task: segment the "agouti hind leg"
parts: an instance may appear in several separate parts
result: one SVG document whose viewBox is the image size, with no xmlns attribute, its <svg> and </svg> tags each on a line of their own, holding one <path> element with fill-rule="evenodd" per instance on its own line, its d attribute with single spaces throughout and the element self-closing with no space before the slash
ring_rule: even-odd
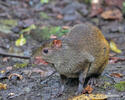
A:
<svg viewBox="0 0 125 100">
<path fill-rule="evenodd" d="M 67 77 L 63 76 L 65 75 L 60 75 L 61 81 L 60 82 L 60 86 L 58 94 L 56 94 L 56 97 L 58 97 L 63 94 L 65 86 L 67 82 Z"/>
<path fill-rule="evenodd" d="M 104 62 L 99 68 L 97 72 L 97 73 L 94 74 L 89 77 L 88 80 L 87 85 L 90 85 L 91 87 L 96 86 L 98 86 L 98 83 L 99 77 L 103 71 L 108 62 L 108 60 L 105 60 Z"/>
</svg>

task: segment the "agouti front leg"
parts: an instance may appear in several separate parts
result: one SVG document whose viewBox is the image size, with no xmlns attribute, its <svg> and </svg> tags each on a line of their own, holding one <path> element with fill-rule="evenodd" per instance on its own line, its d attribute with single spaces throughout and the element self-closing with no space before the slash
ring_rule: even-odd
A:
<svg viewBox="0 0 125 100">
<path fill-rule="evenodd" d="M 83 91 L 83 87 L 85 84 L 85 80 L 90 69 L 92 64 L 93 63 L 95 58 L 90 54 L 88 53 L 84 53 L 83 59 L 84 58 L 85 58 L 84 61 L 84 66 L 83 64 L 84 69 L 80 72 L 79 77 L 79 83 L 78 88 L 76 94 L 81 94 Z M 85 61 L 85 59 L 86 59 L 86 60 Z"/>
<path fill-rule="evenodd" d="M 59 91 L 59 92 L 53 96 L 54 98 L 57 97 L 61 96 L 63 94 L 65 86 L 67 81 L 67 77 L 63 76 L 65 75 L 60 75 L 60 82 L 59 86 L 60 84 Z"/>
<path fill-rule="evenodd" d="M 64 90 L 67 80 L 66 79 L 68 78 L 63 75 L 60 75 L 61 79 L 61 84 L 60 82 L 61 87 L 59 93 L 62 94 L 63 94 Z"/>
<path fill-rule="evenodd" d="M 87 67 L 86 65 L 86 69 L 82 72 L 80 72 L 79 77 L 79 83 L 78 88 L 76 94 L 77 96 L 77 94 L 81 94 L 82 93 L 84 88 L 83 88 L 85 81 L 86 78 L 89 70 L 91 66 L 91 62 L 90 65 L 89 63 Z"/>
</svg>

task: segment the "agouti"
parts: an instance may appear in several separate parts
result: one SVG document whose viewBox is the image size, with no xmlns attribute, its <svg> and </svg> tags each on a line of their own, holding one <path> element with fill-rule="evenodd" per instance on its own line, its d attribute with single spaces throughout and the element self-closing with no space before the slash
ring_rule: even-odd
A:
<svg viewBox="0 0 125 100">
<path fill-rule="evenodd" d="M 84 23 L 86 24 L 80 24 L 76 25 L 73 27 L 65 38 L 58 40 L 56 39 L 48 43 L 47 43 L 38 50 L 41 50 L 38 55 L 42 57 L 45 61 L 54 65 L 54 67 L 56 70 L 60 75 L 62 80 L 62 84 L 61 91 L 65 90 L 64 89 L 64 77 L 71 78 L 79 78 L 79 84 L 78 88 L 77 93 L 81 93 L 83 90 L 83 85 L 86 78 L 95 75 L 99 75 L 102 73 L 108 62 L 109 54 L 109 46 L 107 41 L 104 37 L 101 31 L 95 26 L 89 23 Z"/>
</svg>

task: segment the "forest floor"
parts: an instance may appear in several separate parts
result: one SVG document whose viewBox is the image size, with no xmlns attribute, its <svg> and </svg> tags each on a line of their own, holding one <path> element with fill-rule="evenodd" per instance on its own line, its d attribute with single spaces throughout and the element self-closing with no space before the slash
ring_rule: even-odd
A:
<svg viewBox="0 0 125 100">
<path fill-rule="evenodd" d="M 54 33 L 57 32 L 58 28 L 63 27 L 67 29 L 72 26 L 76 24 L 87 22 L 93 23 L 95 25 L 99 27 L 110 44 L 111 40 L 115 42 L 117 46 L 123 53 L 118 53 L 111 51 L 110 54 L 111 57 L 118 57 L 114 59 L 110 58 L 109 63 L 103 73 L 98 79 L 98 86 L 94 86 L 92 93 L 100 93 L 108 95 L 108 100 L 125 100 L 125 86 L 125 27 L 125 22 L 124 15 L 122 16 L 116 16 L 112 18 L 107 19 L 103 16 L 102 18 L 100 14 L 96 14 L 96 16 L 90 15 L 91 9 L 90 10 L 91 5 L 87 3 L 81 3 L 76 0 L 53 0 L 46 4 L 41 4 L 39 0 L 1 0 L 0 3 L 0 53 L 2 52 L 9 53 L 13 53 L 17 55 L 22 55 L 31 56 L 34 49 L 39 47 L 43 41 L 47 39 L 48 36 L 45 38 L 36 34 L 39 33 L 38 27 L 46 27 L 44 26 L 55 28 Z M 60 84 L 59 86 L 60 80 L 58 73 L 53 74 L 51 78 L 46 79 L 46 77 L 53 73 L 54 69 L 47 65 L 34 65 L 28 64 L 30 60 L 10 57 L 7 57 L 0 55 L 0 100 L 58 100 L 66 100 L 74 96 L 77 89 L 78 84 L 78 80 L 69 80 L 66 85 L 64 93 L 58 97 L 52 97 L 59 92 Z M 15 41 L 18 39 L 21 32 L 25 34 L 26 44 L 22 46 L 15 46 Z M 101 7 L 110 9 L 110 7 L 104 5 Z M 119 9 L 116 7 L 111 7 L 114 9 Z M 118 11 L 122 15 L 121 10 Z M 120 82 L 124 82 L 121 85 Z M 102 13 L 105 11 L 103 9 Z M 111 74 L 115 73 L 115 75 Z M 41 34 L 41 29 L 40 32 Z"/>
</svg>

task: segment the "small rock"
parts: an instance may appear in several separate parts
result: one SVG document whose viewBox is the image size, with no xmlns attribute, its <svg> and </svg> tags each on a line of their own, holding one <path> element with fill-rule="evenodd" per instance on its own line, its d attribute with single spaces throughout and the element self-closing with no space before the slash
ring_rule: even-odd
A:
<svg viewBox="0 0 125 100">
<path fill-rule="evenodd" d="M 24 90 L 27 94 L 28 93 L 32 90 L 28 87 L 25 87 Z"/>
<path fill-rule="evenodd" d="M 64 21 L 72 21 L 77 19 L 77 16 L 75 14 L 71 14 L 69 15 L 65 15 L 64 17 Z"/>
</svg>

